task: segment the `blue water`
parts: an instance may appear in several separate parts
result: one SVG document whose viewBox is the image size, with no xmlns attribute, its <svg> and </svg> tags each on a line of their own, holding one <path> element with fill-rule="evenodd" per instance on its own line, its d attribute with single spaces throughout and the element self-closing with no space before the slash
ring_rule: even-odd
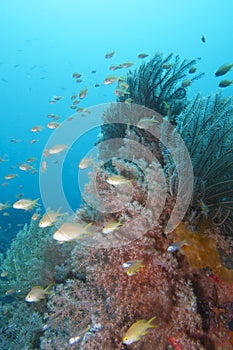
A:
<svg viewBox="0 0 233 350">
<path fill-rule="evenodd" d="M 89 108 L 94 105 L 115 101 L 114 87 L 102 85 L 104 78 L 112 73 L 108 69 L 110 65 L 126 61 L 132 61 L 139 65 L 142 61 L 137 59 L 137 53 L 146 52 L 151 56 L 157 51 L 167 54 L 172 52 L 188 59 L 201 57 L 198 67 L 205 72 L 205 77 L 193 86 L 192 93 L 208 94 L 217 90 L 218 83 L 213 74 L 221 64 L 232 62 L 233 52 L 231 37 L 233 30 L 232 14 L 233 4 L 231 0 L 226 0 L 222 3 L 216 0 L 195 1 L 169 0 L 120 1 L 34 0 L 8 0 L 0 3 L 0 113 L 1 119 L 0 156 L 10 160 L 0 164 L 0 183 L 9 182 L 8 186 L 0 186 L 0 202 L 9 201 L 12 205 L 17 199 L 17 195 L 21 193 L 26 198 L 34 199 L 40 197 L 39 173 L 29 174 L 19 170 L 18 165 L 30 157 L 37 157 L 35 168 L 39 170 L 41 156 L 46 143 L 53 132 L 45 126 L 51 119 L 46 118 L 50 112 L 61 116 L 60 122 L 72 115 L 70 95 L 88 86 L 88 95 L 77 107 Z M 99 130 L 95 129 L 79 140 L 76 156 L 64 164 L 64 190 L 74 211 L 82 202 L 79 190 L 76 183 L 78 162 L 94 145 Z M 21 224 L 29 221 L 32 214 L 14 209 L 0 211 L 0 232 L 5 242 L 16 234 Z M 82 72 L 85 81 L 78 85 L 72 77 L 73 72 Z M 60 95 L 64 98 L 52 106 L 49 102 L 53 95 Z M 33 125 L 41 125 L 45 128 L 39 133 L 34 134 L 30 130 Z M 3 177 L 10 173 L 17 173 L 19 177 L 8 181 Z M 112 59 L 106 60 L 103 55 L 112 50 L 116 52 Z M 0 252 L 5 251 L 7 244 L 0 244 Z M 226 89 L 229 96 L 233 91 L 233 86 Z M 38 139 L 38 143 L 30 144 L 30 139 Z M 207 40 L 204 44 L 201 40 L 203 34 Z M 3 212 L 7 212 L 10 216 L 2 216 Z M 13 144 L 12 139 L 21 140 Z M 97 88 L 93 87 L 97 83 L 101 85 Z M 84 117 L 79 123 L 85 123 Z M 96 70 L 95 74 L 90 72 Z"/>
</svg>

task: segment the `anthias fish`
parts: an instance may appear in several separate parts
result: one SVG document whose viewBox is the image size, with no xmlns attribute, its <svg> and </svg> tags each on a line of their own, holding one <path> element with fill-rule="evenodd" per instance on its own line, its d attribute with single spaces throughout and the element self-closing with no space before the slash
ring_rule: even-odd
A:
<svg viewBox="0 0 233 350">
<path fill-rule="evenodd" d="M 129 345 L 141 339 L 141 337 L 147 334 L 148 332 L 147 330 L 151 328 L 156 328 L 157 326 L 158 325 L 153 325 L 151 324 L 154 320 L 157 317 L 153 317 L 148 321 L 144 319 L 139 320 L 130 326 L 130 327 L 125 334 L 122 340 L 122 343 L 126 345 Z"/>
</svg>

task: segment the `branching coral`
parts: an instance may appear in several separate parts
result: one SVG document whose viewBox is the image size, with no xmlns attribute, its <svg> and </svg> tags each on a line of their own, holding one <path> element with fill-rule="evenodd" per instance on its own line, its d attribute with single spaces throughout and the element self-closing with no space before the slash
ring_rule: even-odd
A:
<svg viewBox="0 0 233 350">
<path fill-rule="evenodd" d="M 23 229 L 17 235 L 10 248 L 7 252 L 6 258 L 2 259 L 1 270 L 5 276 L 0 279 L 1 320 L 0 337 L 2 344 L 0 343 L 1 349 L 7 349 L 11 350 L 20 349 L 33 349 L 39 347 L 39 338 L 42 333 L 42 314 L 44 313 L 46 301 L 42 301 L 36 305 L 28 305 L 24 300 L 26 295 L 33 286 L 38 285 L 46 286 L 50 283 L 54 283 L 55 275 L 55 266 L 63 261 L 70 250 L 70 246 L 63 247 L 56 245 L 52 238 L 52 234 L 55 228 L 42 229 L 38 227 L 38 220 L 31 222 L 30 226 L 25 225 Z"/>
<path fill-rule="evenodd" d="M 26 350 L 35 349 L 39 347 L 39 338 L 42 334 L 43 326 L 43 321 L 42 317 L 40 313 L 34 310 L 28 309 L 25 303 L 17 301 L 17 303 L 13 302 L 5 304 L 0 303 L 0 309 L 1 313 L 0 320 L 1 325 L 0 328 L 0 348 L 4 350 L 14 350 L 19 349 Z"/>
<path fill-rule="evenodd" d="M 42 229 L 38 227 L 38 220 L 36 221 L 32 221 L 29 227 L 26 224 L 23 229 L 17 235 L 10 248 L 7 252 L 7 255 L 1 266 L 1 270 L 7 273 L 6 279 L 1 281 L 0 285 L 0 289 L 3 294 L 9 289 L 17 291 L 16 290 L 20 289 L 23 295 L 33 285 L 46 285 L 53 282 L 53 270 L 57 263 L 63 261 L 62 251 L 64 248 L 57 246 L 52 238 L 54 228 Z"/>
</svg>

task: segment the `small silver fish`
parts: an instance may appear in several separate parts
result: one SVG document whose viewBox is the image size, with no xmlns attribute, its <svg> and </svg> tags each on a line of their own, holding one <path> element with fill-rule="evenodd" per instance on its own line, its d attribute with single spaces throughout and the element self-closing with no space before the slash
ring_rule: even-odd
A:
<svg viewBox="0 0 233 350">
<path fill-rule="evenodd" d="M 178 251 L 185 245 L 187 245 L 186 241 L 182 241 L 180 242 L 176 242 L 172 243 L 169 247 L 168 245 L 167 252 L 171 252 L 172 253 Z"/>
</svg>

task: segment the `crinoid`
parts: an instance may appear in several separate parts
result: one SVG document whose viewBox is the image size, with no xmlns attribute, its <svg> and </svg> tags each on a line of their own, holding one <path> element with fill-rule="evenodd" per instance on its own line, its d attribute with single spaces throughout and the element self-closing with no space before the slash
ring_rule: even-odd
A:
<svg viewBox="0 0 233 350">
<path fill-rule="evenodd" d="M 201 217 L 205 216 L 212 219 L 215 224 L 222 227 L 227 234 L 233 233 L 233 154 L 233 144 L 232 139 L 233 125 L 232 121 L 233 113 L 233 97 L 223 98 L 219 92 L 206 98 L 198 95 L 189 106 L 184 113 L 180 115 L 177 121 L 177 128 L 186 144 L 192 161 L 195 179 L 193 199 L 188 214 L 190 223 L 196 225 Z"/>
<path fill-rule="evenodd" d="M 175 123 L 176 118 L 181 112 L 187 104 L 187 88 L 191 85 L 193 81 L 198 79 L 203 76 L 203 73 L 189 74 L 193 71 L 189 69 L 197 63 L 197 59 L 189 60 L 183 60 L 182 63 L 179 56 L 174 56 L 172 52 L 164 59 L 161 53 L 156 53 L 152 59 L 148 62 L 143 64 L 136 70 L 134 72 L 130 71 L 127 76 L 128 89 L 129 95 L 120 97 L 118 101 L 122 102 L 130 96 L 130 97 L 134 103 L 150 108 L 165 116 L 167 115 L 170 121 Z"/>
</svg>

